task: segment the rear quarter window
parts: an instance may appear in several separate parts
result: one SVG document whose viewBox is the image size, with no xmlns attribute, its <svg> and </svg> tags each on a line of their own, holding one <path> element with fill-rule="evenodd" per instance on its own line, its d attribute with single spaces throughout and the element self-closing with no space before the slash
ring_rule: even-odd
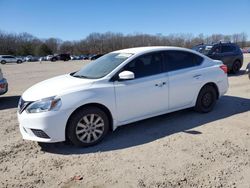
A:
<svg viewBox="0 0 250 188">
<path fill-rule="evenodd" d="M 232 52 L 236 50 L 236 47 L 231 45 L 224 45 L 226 46 L 222 46 L 221 52 L 223 53 Z"/>
<path fill-rule="evenodd" d="M 168 72 L 169 71 L 179 70 L 182 69 L 197 66 L 201 65 L 203 61 L 203 57 L 200 56 L 196 54 L 190 52 L 182 51 L 168 51 L 166 52 L 165 53 L 165 61 Z"/>
</svg>

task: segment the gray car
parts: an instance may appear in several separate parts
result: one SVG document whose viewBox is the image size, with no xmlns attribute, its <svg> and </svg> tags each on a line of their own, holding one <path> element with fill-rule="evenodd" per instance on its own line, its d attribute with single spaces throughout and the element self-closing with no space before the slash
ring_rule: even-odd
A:
<svg viewBox="0 0 250 188">
<path fill-rule="evenodd" d="M 243 54 L 238 45 L 233 43 L 227 42 L 228 43 L 221 42 L 220 43 L 208 44 L 201 44 L 194 47 L 193 46 L 193 50 L 199 51 L 199 52 L 204 54 L 211 58 L 216 60 L 220 60 L 226 65 L 227 65 L 229 71 L 234 74 L 238 72 L 242 66 L 243 62 Z"/>
<path fill-rule="evenodd" d="M 23 60 L 21 58 L 15 57 L 11 55 L 0 55 L 0 62 L 1 64 L 12 63 L 18 63 L 19 64 L 23 62 Z"/>
</svg>

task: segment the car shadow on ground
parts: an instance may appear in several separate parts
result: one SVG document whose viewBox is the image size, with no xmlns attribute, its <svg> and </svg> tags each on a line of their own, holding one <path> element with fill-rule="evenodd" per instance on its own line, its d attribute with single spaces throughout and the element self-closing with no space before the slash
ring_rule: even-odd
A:
<svg viewBox="0 0 250 188">
<path fill-rule="evenodd" d="M 183 132 L 187 134 L 191 134 L 195 136 L 203 133 L 195 130 L 190 130 L 208 123 L 222 119 L 241 113 L 246 112 L 250 110 L 250 99 L 243 98 L 231 96 L 223 96 L 217 103 L 214 110 L 210 113 L 202 114 L 195 112 L 191 109 L 184 110 L 152 118 L 138 122 L 126 125 L 119 128 L 115 131 L 106 136 L 106 137 L 102 142 L 97 145 L 91 147 L 85 148 L 78 148 L 69 144 L 63 143 L 65 142 L 52 144 L 44 143 L 40 143 L 41 149 L 46 152 L 60 154 L 64 155 L 77 154 L 83 154 L 115 150 L 127 148 L 136 146 L 148 143 L 179 132 Z M 227 126 L 226 124 L 222 126 Z"/>
<path fill-rule="evenodd" d="M 0 98 L 0 110 L 10 109 L 13 108 L 17 108 L 19 99 L 20 99 L 20 96 L 3 96 L 1 97 Z"/>
<path fill-rule="evenodd" d="M 231 73 L 228 73 L 228 77 L 233 77 L 240 76 L 247 75 L 246 70 L 241 70 L 235 74 Z"/>
</svg>

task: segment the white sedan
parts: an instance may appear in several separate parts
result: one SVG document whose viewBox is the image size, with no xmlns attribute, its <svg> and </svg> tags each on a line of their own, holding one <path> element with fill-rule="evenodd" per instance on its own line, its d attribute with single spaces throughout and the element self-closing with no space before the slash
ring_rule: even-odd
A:
<svg viewBox="0 0 250 188">
<path fill-rule="evenodd" d="M 40 142 L 58 142 L 68 140 L 74 144 L 80 146 L 88 146 L 93 145 L 101 141 L 109 130 L 114 130 L 119 126 L 140 120 L 183 109 L 193 107 L 199 112 L 205 113 L 211 111 L 215 105 L 217 99 L 228 91 L 228 87 L 227 68 L 221 61 L 213 60 L 197 52 L 183 48 L 173 47 L 140 47 L 111 52 L 88 64 L 79 71 L 49 79 L 37 84 L 25 91 L 20 100 L 19 104 L 18 117 L 20 125 L 20 130 L 24 139 L 32 140 Z"/>
</svg>

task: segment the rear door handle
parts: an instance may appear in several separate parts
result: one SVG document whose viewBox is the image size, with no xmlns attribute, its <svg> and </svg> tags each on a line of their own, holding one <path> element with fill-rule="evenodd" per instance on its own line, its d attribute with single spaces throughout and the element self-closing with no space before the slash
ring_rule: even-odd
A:
<svg viewBox="0 0 250 188">
<path fill-rule="evenodd" d="M 156 87 L 162 87 L 167 84 L 165 83 L 167 82 L 161 82 L 163 83 L 155 84 Z"/>
<path fill-rule="evenodd" d="M 198 75 L 194 75 L 193 78 L 199 79 L 201 76 L 201 74 L 196 74 Z"/>
</svg>

